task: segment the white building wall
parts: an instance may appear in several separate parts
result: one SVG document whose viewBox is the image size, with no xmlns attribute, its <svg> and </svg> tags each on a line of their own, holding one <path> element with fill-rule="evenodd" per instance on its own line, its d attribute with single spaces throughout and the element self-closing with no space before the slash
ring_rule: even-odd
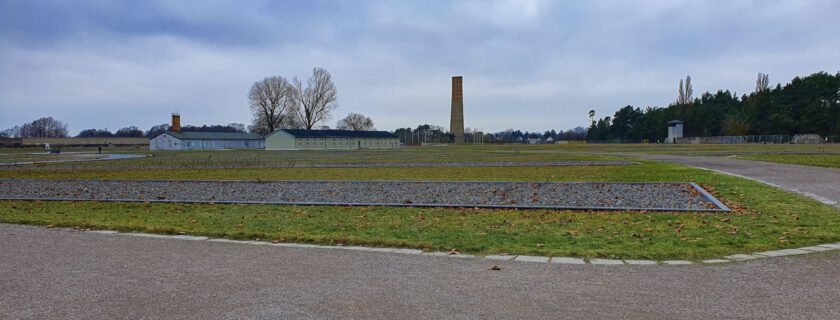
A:
<svg viewBox="0 0 840 320">
<path fill-rule="evenodd" d="M 154 151 L 157 150 L 181 150 L 183 145 L 182 141 L 171 135 L 164 133 L 150 139 L 150 150 Z"/>
<path fill-rule="evenodd" d="M 150 139 L 150 150 L 206 150 L 229 149 L 265 149 L 265 140 L 181 140 L 169 134 L 165 133 Z"/>
<path fill-rule="evenodd" d="M 189 150 L 209 150 L 232 149 L 264 149 L 265 145 L 263 140 L 184 140 L 182 149 Z"/>
<path fill-rule="evenodd" d="M 683 124 L 674 124 L 668 127 L 668 137 L 665 142 L 668 143 L 675 143 L 676 138 L 682 138 L 683 136 Z"/>
</svg>

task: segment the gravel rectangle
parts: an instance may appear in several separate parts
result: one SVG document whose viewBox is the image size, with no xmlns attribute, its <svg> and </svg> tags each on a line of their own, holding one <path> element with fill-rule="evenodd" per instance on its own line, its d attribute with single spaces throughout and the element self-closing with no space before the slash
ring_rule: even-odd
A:
<svg viewBox="0 0 840 320">
<path fill-rule="evenodd" d="M 274 168 L 278 169 L 289 168 L 413 168 L 436 167 L 549 167 L 580 166 L 612 166 L 639 165 L 637 162 L 622 160 L 559 160 L 555 161 L 468 161 L 446 162 L 359 162 L 337 163 L 258 163 L 204 164 L 200 163 L 190 164 L 148 165 L 113 165 L 92 167 L 98 170 L 129 170 L 146 169 L 150 170 L 173 169 L 223 169 L 246 168 Z M 92 169 L 90 164 L 83 165 L 69 165 L 38 168 L 38 170 L 59 170 Z M 19 169 L 9 165 L 8 168 Z M 0 169 L 5 169 L 0 163 Z"/>
<path fill-rule="evenodd" d="M 730 211 L 694 183 L 588 183 L 532 182 L 360 181 L 200 181 L 118 180 L 0 180 L 0 199 L 95 201 L 120 201 L 230 203 L 319 205 L 458 207 L 558 209 L 601 210 L 696 211 Z"/>
</svg>

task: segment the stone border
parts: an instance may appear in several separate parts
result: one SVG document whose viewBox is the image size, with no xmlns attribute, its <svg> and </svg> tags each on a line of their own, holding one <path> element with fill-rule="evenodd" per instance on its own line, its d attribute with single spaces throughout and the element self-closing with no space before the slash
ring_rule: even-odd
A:
<svg viewBox="0 0 840 320">
<path fill-rule="evenodd" d="M 823 244 L 807 247 L 729 255 L 722 258 L 697 261 L 679 260 L 665 260 L 661 261 L 649 260 L 617 259 L 604 259 L 598 258 L 588 259 L 573 257 L 559 257 L 520 255 L 495 255 L 479 256 L 467 254 L 452 254 L 448 252 L 427 252 L 418 249 L 335 245 L 322 245 L 295 243 L 275 243 L 264 241 L 213 239 L 202 236 L 180 235 L 167 235 L 131 232 L 121 232 L 110 230 L 90 230 L 85 232 L 101 234 L 193 241 L 205 241 L 223 243 L 270 246 L 292 248 L 312 248 L 338 250 L 344 250 L 429 256 L 468 259 L 482 259 L 490 261 L 514 261 L 524 263 L 531 263 L 575 265 L 612 266 L 622 265 L 645 266 L 665 265 L 672 266 L 697 265 L 712 265 L 778 257 L 782 257 L 840 250 L 840 242 Z M 60 228 L 64 230 L 79 230 L 70 228 Z"/>
</svg>

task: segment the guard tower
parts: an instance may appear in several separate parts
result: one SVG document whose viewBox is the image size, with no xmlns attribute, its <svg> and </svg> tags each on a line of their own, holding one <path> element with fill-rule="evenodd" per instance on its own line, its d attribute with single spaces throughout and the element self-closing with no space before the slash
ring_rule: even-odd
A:
<svg viewBox="0 0 840 320">
<path fill-rule="evenodd" d="M 668 136 L 665 143 L 676 143 L 676 138 L 683 138 L 683 122 L 679 120 L 674 120 L 667 122 L 668 128 Z"/>
</svg>

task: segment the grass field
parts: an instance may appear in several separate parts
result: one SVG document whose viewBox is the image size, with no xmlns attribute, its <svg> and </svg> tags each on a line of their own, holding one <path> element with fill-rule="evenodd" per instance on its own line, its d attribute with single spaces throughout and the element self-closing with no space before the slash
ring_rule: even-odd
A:
<svg viewBox="0 0 840 320">
<path fill-rule="evenodd" d="M 743 159 L 772 162 L 788 164 L 792 164 L 836 168 L 840 168 L 840 154 L 776 154 L 772 155 L 740 155 L 736 158 Z"/>
<path fill-rule="evenodd" d="M 183 233 L 240 239 L 255 239 L 332 244 L 338 243 L 380 246 L 396 246 L 437 250 L 455 249 L 474 254 L 525 254 L 594 257 L 698 260 L 729 254 L 801 246 L 840 241 L 840 214 L 832 207 L 755 182 L 673 164 L 639 160 L 640 166 L 614 166 L 455 168 L 290 168 L 172 169 L 150 170 L 138 169 L 114 170 L 107 167 L 167 163 L 200 163 L 206 157 L 221 159 L 235 165 L 237 159 L 250 159 L 248 163 L 277 163 L 282 161 L 385 162 L 473 161 L 539 159 L 626 159 L 608 155 L 587 156 L 586 152 L 604 153 L 603 146 L 597 145 L 588 150 L 585 146 L 540 146 L 536 147 L 518 146 L 414 148 L 390 152 L 370 151 L 321 153 L 309 151 L 278 153 L 247 151 L 157 153 L 151 158 L 77 164 L 71 169 L 49 166 L 18 167 L 13 170 L 0 170 L 0 179 L 40 178 L 49 179 L 312 180 L 606 181 L 623 182 L 684 181 L 698 182 L 737 211 L 731 214 L 623 212 L 588 212 L 520 210 L 426 209 L 415 208 L 306 206 L 149 204 L 129 203 L 0 201 L 0 222 L 168 233 Z M 715 152 L 720 148 L 698 147 L 694 152 Z M 680 152 L 690 153 L 692 149 L 680 147 Z"/>
</svg>

